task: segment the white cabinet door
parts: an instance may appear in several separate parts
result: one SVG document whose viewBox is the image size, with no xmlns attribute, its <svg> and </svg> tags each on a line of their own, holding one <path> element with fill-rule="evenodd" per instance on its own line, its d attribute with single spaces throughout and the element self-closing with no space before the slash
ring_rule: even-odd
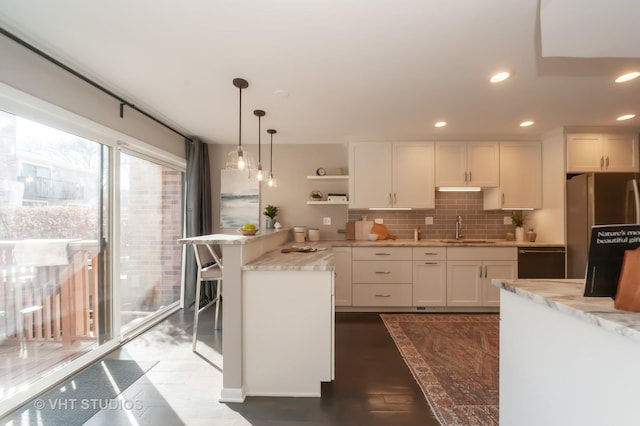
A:
<svg viewBox="0 0 640 426">
<path fill-rule="evenodd" d="M 434 160 L 434 143 L 395 143 L 393 147 L 393 203 L 394 207 L 402 208 L 406 207 L 413 208 L 422 208 L 426 209 L 435 208 Z"/>
<path fill-rule="evenodd" d="M 483 261 L 483 268 L 482 301 L 482 306 L 499 306 L 500 297 L 499 296 L 499 288 L 492 285 L 491 280 L 495 278 L 510 279 L 515 279 L 517 276 L 517 261 Z"/>
<path fill-rule="evenodd" d="M 531 142 L 500 142 L 500 187 L 486 189 L 483 194 L 485 210 L 503 209 L 542 208 L 542 168 L 541 145 L 538 141 Z"/>
<path fill-rule="evenodd" d="M 467 146 L 467 180 L 466 184 L 469 186 L 490 187 L 495 187 L 499 186 L 500 154 L 499 144 L 495 142 L 470 142 L 466 144 Z"/>
<path fill-rule="evenodd" d="M 435 151 L 436 167 L 436 173 L 435 186 L 468 186 L 495 187 L 499 185 L 499 144 L 495 142 L 437 142 Z"/>
<path fill-rule="evenodd" d="M 413 306 L 446 306 L 446 261 L 413 261 Z"/>
<path fill-rule="evenodd" d="M 604 164 L 602 156 L 602 141 L 600 135 L 592 134 L 582 134 L 578 135 L 567 135 L 567 172 L 582 172 L 601 171 Z"/>
<path fill-rule="evenodd" d="M 333 247 L 332 250 L 334 255 L 335 273 L 335 306 L 352 306 L 352 293 L 351 270 L 352 264 L 351 247 Z"/>
<path fill-rule="evenodd" d="M 482 261 L 468 261 L 460 260 L 458 261 L 447 261 L 447 277 L 446 275 L 447 287 L 446 293 L 447 301 L 447 306 L 480 306 L 482 301 Z"/>
<path fill-rule="evenodd" d="M 414 143 L 354 143 L 350 145 L 349 154 L 349 161 L 350 173 L 349 178 L 350 208 L 394 207 L 427 208 L 435 208 L 434 163 L 434 145 L 430 142 Z"/>
<path fill-rule="evenodd" d="M 435 147 L 435 187 L 446 186 L 466 186 L 467 159 L 466 158 L 466 144 L 463 142 L 436 142 Z"/>
<path fill-rule="evenodd" d="M 580 172 L 639 172 L 638 141 L 637 135 L 633 134 L 572 134 L 567 136 L 567 172 L 571 173 Z"/>
<path fill-rule="evenodd" d="M 350 145 L 349 154 L 349 208 L 388 207 L 392 207 L 392 146 L 387 143 L 354 143 Z"/>
<path fill-rule="evenodd" d="M 639 164 L 638 151 L 638 138 L 634 135 L 613 134 L 609 135 L 603 135 L 603 150 L 605 171 L 612 172 L 635 172 L 639 171 L 638 162 Z"/>
</svg>

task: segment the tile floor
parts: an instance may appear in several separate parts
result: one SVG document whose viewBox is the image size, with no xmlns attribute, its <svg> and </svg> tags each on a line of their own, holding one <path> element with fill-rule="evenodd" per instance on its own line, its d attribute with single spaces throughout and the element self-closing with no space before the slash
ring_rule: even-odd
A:
<svg viewBox="0 0 640 426">
<path fill-rule="evenodd" d="M 222 381 L 221 331 L 213 331 L 213 311 L 201 314 L 198 353 L 191 352 L 192 312 L 180 311 L 110 354 L 108 358 L 135 360 L 141 362 L 157 362 L 146 374 L 122 392 L 115 407 L 134 406 L 130 411 L 119 408 L 99 411 L 84 425 L 163 425 L 251 425 L 255 426 L 300 425 L 438 425 L 424 398 L 377 313 L 353 314 L 340 313 L 336 315 L 336 381 L 322 385 L 323 398 L 247 398 L 243 404 L 225 404 L 218 402 Z"/>
</svg>

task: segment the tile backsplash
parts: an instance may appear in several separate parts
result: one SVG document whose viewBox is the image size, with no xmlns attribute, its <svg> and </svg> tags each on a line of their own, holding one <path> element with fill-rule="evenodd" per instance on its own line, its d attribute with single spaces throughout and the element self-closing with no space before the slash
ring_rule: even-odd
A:
<svg viewBox="0 0 640 426">
<path fill-rule="evenodd" d="M 391 235 L 395 235 L 399 239 L 413 239 L 413 231 L 416 226 L 420 226 L 423 239 L 447 239 L 455 237 L 455 224 L 458 214 L 462 219 L 462 233 L 467 238 L 505 239 L 507 232 L 514 232 L 514 226 L 510 223 L 505 226 L 503 217 L 510 216 L 510 211 L 483 211 L 483 197 L 482 192 L 435 192 L 435 209 L 423 210 L 407 210 L 382 211 L 355 209 L 349 211 L 348 216 L 349 220 L 359 220 L 365 215 L 369 221 L 380 217 Z M 433 217 L 433 225 L 425 225 L 425 217 Z"/>
</svg>

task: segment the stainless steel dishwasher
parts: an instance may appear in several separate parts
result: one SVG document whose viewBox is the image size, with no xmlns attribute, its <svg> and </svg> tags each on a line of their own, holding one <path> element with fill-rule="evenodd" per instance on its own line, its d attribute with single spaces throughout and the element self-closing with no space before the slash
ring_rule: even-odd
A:
<svg viewBox="0 0 640 426">
<path fill-rule="evenodd" d="M 565 278 L 565 247 L 520 247 L 518 250 L 518 278 L 528 278 L 532 279 L 543 278 Z"/>
</svg>

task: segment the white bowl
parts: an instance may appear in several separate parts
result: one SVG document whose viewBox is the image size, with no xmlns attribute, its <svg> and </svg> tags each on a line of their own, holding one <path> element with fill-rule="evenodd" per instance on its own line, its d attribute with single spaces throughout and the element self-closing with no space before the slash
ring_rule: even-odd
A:
<svg viewBox="0 0 640 426">
<path fill-rule="evenodd" d="M 378 234 L 373 233 L 369 233 L 371 234 L 368 234 L 368 240 L 371 241 L 376 241 L 378 238 Z"/>
</svg>

